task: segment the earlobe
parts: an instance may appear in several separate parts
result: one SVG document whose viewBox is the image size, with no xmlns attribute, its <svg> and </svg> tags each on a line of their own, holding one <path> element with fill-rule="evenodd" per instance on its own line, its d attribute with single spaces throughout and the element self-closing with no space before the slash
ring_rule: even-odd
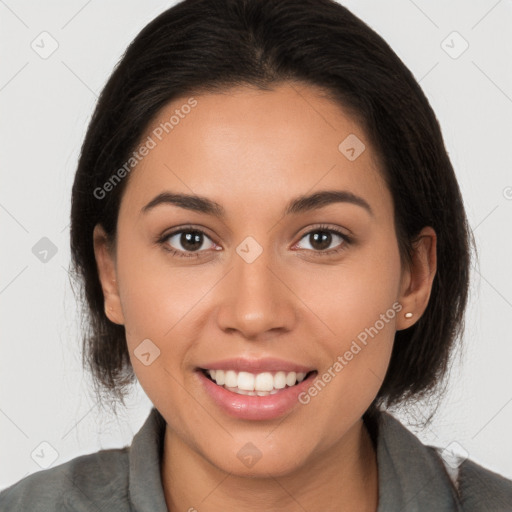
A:
<svg viewBox="0 0 512 512">
<path fill-rule="evenodd" d="M 402 282 L 402 287 L 399 301 L 403 308 L 401 313 L 398 318 L 396 325 L 397 330 L 405 329 L 416 323 L 418 319 L 422 316 L 428 304 L 437 267 L 437 237 L 435 231 L 430 227 L 425 227 L 421 231 L 413 245 L 413 252 L 411 256 L 411 263 L 409 267 L 406 271 L 406 277 Z"/>
<path fill-rule="evenodd" d="M 98 271 L 98 275 L 100 280 L 104 297 L 104 308 L 105 314 L 109 320 L 116 324 L 123 325 L 124 323 L 118 287 L 116 272 L 115 260 L 113 252 L 109 246 L 108 238 L 102 226 L 98 223 L 93 230 L 93 240 L 95 257 Z"/>
</svg>

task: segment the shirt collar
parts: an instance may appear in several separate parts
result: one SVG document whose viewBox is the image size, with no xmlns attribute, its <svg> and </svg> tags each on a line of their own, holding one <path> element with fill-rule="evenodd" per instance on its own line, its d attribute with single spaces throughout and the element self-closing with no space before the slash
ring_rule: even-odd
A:
<svg viewBox="0 0 512 512">
<path fill-rule="evenodd" d="M 451 512 L 462 511 L 457 499 L 455 490 L 441 460 L 433 448 L 425 445 L 393 416 L 386 412 L 380 412 L 377 417 L 378 425 L 377 450 L 379 491 L 379 503 L 377 512 L 386 512 L 435 510 L 437 512 Z"/>
<path fill-rule="evenodd" d="M 153 407 L 146 421 L 134 437 L 129 452 L 129 493 L 133 508 L 135 512 L 168 512 L 165 500 L 161 477 L 161 467 L 163 442 L 166 422 L 157 409 Z"/>
</svg>

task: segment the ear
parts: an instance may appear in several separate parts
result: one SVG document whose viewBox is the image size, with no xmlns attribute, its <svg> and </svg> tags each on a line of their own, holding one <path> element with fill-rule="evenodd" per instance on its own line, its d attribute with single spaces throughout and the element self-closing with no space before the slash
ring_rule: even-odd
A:
<svg viewBox="0 0 512 512">
<path fill-rule="evenodd" d="M 403 308 L 400 313 L 397 320 L 396 325 L 397 330 L 401 330 L 409 327 L 418 321 L 427 307 L 431 292 L 433 282 L 437 268 L 437 255 L 436 251 L 437 243 L 437 237 L 435 231 L 430 227 L 425 227 L 419 234 L 417 239 L 413 245 L 413 251 L 411 264 L 403 271 L 402 276 L 399 301 Z M 411 318 L 406 318 L 405 313 L 412 313 Z"/>
<path fill-rule="evenodd" d="M 105 301 L 105 313 L 108 319 L 114 323 L 121 325 L 125 324 L 119 295 L 114 252 L 108 242 L 108 238 L 102 226 L 98 223 L 93 230 L 93 240 L 95 257 L 98 269 L 98 273 L 102 288 Z"/>
</svg>

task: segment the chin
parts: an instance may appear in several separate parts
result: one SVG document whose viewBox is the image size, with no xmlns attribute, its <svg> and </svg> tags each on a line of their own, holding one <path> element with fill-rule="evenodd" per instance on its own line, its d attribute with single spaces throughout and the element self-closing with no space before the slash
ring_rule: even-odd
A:
<svg viewBox="0 0 512 512">
<path fill-rule="evenodd" d="M 241 442 L 235 442 L 228 448 L 232 450 L 234 444 L 237 448 L 231 452 L 230 456 L 226 458 L 226 452 L 222 450 L 215 453 L 205 453 L 200 455 L 208 459 L 210 463 L 222 471 L 239 477 L 254 478 L 260 478 L 281 477 L 293 474 L 306 464 L 305 449 L 298 450 L 298 445 L 280 448 L 278 444 L 274 441 L 271 447 L 265 447 L 264 443 L 252 442 L 246 438 Z M 263 447 L 258 449 L 258 445 Z"/>
</svg>

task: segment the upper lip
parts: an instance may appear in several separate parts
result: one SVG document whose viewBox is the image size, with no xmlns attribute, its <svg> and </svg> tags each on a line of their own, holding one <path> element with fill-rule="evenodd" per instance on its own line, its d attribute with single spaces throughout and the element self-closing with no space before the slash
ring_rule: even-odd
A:
<svg viewBox="0 0 512 512">
<path fill-rule="evenodd" d="M 203 369 L 226 370 L 233 370 L 237 372 L 244 371 L 252 373 L 257 373 L 279 371 L 302 373 L 307 373 L 314 370 L 314 368 L 282 359 L 273 358 L 247 359 L 249 358 L 238 357 L 206 363 L 199 368 Z"/>
</svg>

